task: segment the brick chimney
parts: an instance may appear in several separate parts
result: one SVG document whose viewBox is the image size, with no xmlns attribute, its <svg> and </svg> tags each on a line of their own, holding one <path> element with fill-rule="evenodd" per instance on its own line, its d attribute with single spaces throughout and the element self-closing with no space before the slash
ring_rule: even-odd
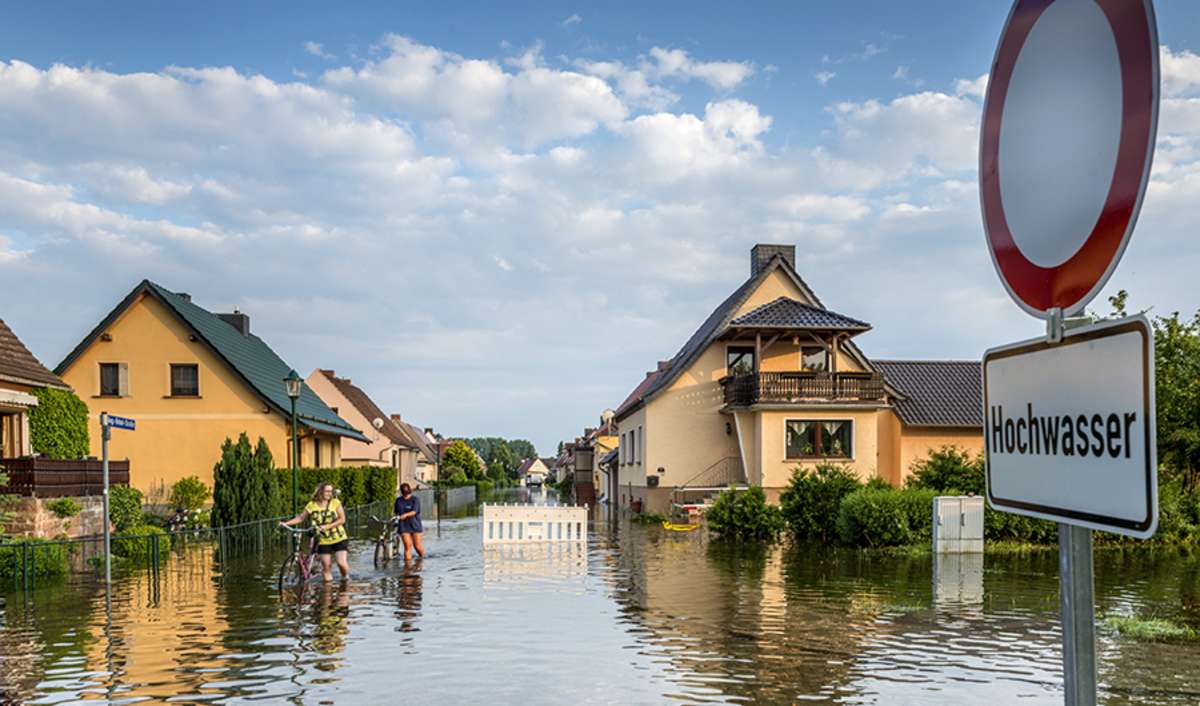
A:
<svg viewBox="0 0 1200 706">
<path fill-rule="evenodd" d="M 775 255 L 780 255 L 794 271 L 795 267 L 795 245 L 767 244 L 756 244 L 751 250 L 751 276 L 756 275 L 766 267 Z"/>
<path fill-rule="evenodd" d="M 237 330 L 241 335 L 245 336 L 249 334 L 250 330 L 249 317 L 236 309 L 231 313 L 219 313 L 218 317 Z"/>
</svg>

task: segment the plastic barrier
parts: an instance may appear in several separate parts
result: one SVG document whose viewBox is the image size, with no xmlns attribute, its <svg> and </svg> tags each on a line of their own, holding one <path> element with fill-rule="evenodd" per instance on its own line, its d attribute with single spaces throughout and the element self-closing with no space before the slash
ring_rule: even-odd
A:
<svg viewBox="0 0 1200 706">
<path fill-rule="evenodd" d="M 482 544 L 536 542 L 587 542 L 587 506 L 504 505 L 484 504 L 482 508 Z"/>
</svg>

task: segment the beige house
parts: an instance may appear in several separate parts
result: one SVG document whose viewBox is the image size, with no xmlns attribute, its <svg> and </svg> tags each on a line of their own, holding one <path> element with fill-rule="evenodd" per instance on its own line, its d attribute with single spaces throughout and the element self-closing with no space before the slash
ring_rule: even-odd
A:
<svg viewBox="0 0 1200 706">
<path fill-rule="evenodd" d="M 340 458 L 342 466 L 384 466 L 397 469 L 397 484 L 404 482 L 416 485 L 422 482 L 424 475 L 419 473 L 421 450 L 410 438 L 407 430 L 400 426 L 396 419 L 385 414 L 366 393 L 348 378 L 337 377 L 334 370 L 316 369 L 307 377 L 306 383 L 326 405 L 350 424 L 363 431 L 368 441 L 347 437 L 341 439 Z"/>
<path fill-rule="evenodd" d="M 542 485 L 550 474 L 550 470 L 546 466 L 540 458 L 536 458 L 525 459 L 520 465 L 517 470 L 518 481 L 524 485 Z"/>
<path fill-rule="evenodd" d="M 828 309 L 795 271 L 794 246 L 758 245 L 752 249 L 750 278 L 721 303 L 672 359 L 659 363 L 619 407 L 616 414 L 619 450 L 617 499 L 624 505 L 641 498 L 646 509 L 664 510 L 672 500 L 701 496 L 731 485 L 760 485 L 776 499 L 797 466 L 829 462 L 847 464 L 863 481 L 877 476 L 893 484 L 901 484 L 913 461 L 948 443 L 976 452 L 982 449 L 980 370 L 976 361 L 871 361 L 853 341 L 871 325 Z"/>
</svg>

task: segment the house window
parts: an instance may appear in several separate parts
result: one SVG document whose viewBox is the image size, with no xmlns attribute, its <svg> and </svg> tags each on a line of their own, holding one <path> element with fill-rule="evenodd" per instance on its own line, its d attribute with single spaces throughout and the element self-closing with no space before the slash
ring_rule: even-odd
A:
<svg viewBox="0 0 1200 706">
<path fill-rule="evenodd" d="M 313 456 L 314 462 L 313 467 L 317 468 L 321 468 L 321 447 L 320 440 L 314 437 L 313 442 Z"/>
<path fill-rule="evenodd" d="M 637 430 L 638 443 L 637 444 L 639 455 L 637 460 L 639 464 L 644 463 L 644 438 L 643 429 L 640 425 Z"/>
<path fill-rule="evenodd" d="M 119 396 L 121 388 L 120 383 L 120 364 L 114 363 L 100 363 L 100 396 Z"/>
<path fill-rule="evenodd" d="M 726 370 L 728 375 L 746 375 L 754 372 L 755 365 L 754 358 L 756 349 L 752 346 L 728 346 L 726 350 Z"/>
<path fill-rule="evenodd" d="M 199 397 L 198 364 L 170 364 L 170 378 L 171 382 L 170 393 L 172 397 Z"/>
<path fill-rule="evenodd" d="M 808 372 L 827 372 L 829 369 L 829 363 L 828 352 L 825 348 L 818 346 L 803 346 L 801 349 L 801 370 Z"/>
<path fill-rule="evenodd" d="M 821 458 L 842 459 L 852 459 L 853 422 L 848 420 L 787 420 L 786 425 L 786 458 L 791 459 Z"/>
<path fill-rule="evenodd" d="M 630 439 L 630 464 L 635 463 L 637 458 L 637 441 L 636 430 L 631 430 L 629 435 Z"/>
</svg>

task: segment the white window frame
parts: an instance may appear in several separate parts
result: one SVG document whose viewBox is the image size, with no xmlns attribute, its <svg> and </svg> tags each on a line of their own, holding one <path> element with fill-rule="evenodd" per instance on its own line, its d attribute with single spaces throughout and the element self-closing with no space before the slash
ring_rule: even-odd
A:
<svg viewBox="0 0 1200 706">
<path fill-rule="evenodd" d="M 790 417 L 783 420 L 782 448 L 784 460 L 788 462 L 831 462 L 835 463 L 842 462 L 851 462 L 856 460 L 857 442 L 857 427 L 856 420 L 851 417 L 824 416 L 811 418 L 802 418 Z M 830 456 L 789 458 L 787 448 L 787 430 L 788 424 L 793 421 L 802 422 L 850 422 L 850 455 L 846 457 L 834 457 Z"/>
</svg>

